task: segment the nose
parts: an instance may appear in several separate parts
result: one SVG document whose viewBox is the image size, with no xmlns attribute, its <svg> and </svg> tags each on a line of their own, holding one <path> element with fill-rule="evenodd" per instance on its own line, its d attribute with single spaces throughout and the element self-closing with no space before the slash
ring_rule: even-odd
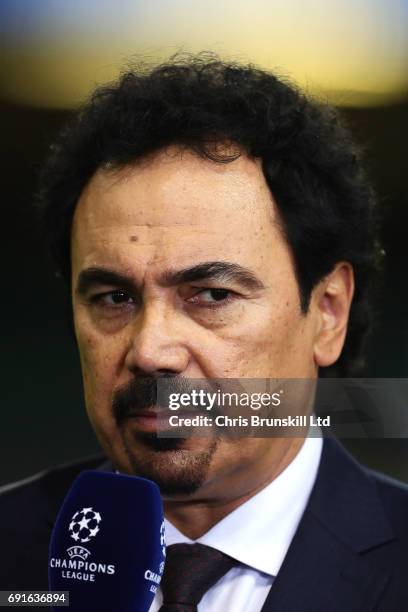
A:
<svg viewBox="0 0 408 612">
<path fill-rule="evenodd" d="M 177 375 L 182 374 L 187 368 L 189 361 L 189 352 L 183 341 L 179 323 L 177 324 L 177 315 L 173 315 L 158 302 L 146 306 L 134 322 L 130 345 L 125 360 L 125 367 L 135 375 L 154 375 L 159 376 L 164 374 Z"/>
</svg>

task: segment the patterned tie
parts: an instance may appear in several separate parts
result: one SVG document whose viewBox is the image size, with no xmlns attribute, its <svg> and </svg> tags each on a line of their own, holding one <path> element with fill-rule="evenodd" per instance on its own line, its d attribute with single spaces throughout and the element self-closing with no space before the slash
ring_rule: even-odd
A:
<svg viewBox="0 0 408 612">
<path fill-rule="evenodd" d="M 163 595 L 163 604 L 158 612 L 197 612 L 197 606 L 206 591 L 234 566 L 239 564 L 236 560 L 211 547 L 197 543 L 195 544 L 175 544 L 168 547 L 166 553 L 166 560 L 164 572 L 160 585 Z"/>
</svg>

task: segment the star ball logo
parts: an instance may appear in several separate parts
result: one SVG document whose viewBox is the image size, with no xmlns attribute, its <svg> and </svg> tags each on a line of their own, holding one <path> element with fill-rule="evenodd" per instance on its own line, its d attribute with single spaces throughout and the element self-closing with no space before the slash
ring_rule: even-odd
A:
<svg viewBox="0 0 408 612">
<path fill-rule="evenodd" d="M 91 506 L 77 511 L 73 516 L 69 525 L 69 529 L 70 537 L 75 540 L 76 543 L 84 543 L 88 542 L 97 535 L 100 530 L 99 526 L 102 520 L 100 513 L 95 511 Z"/>
<path fill-rule="evenodd" d="M 159 536 L 160 538 L 160 544 L 162 548 L 162 554 L 164 558 L 166 555 L 166 551 L 165 532 L 165 522 L 163 521 L 160 528 L 160 532 Z"/>
</svg>

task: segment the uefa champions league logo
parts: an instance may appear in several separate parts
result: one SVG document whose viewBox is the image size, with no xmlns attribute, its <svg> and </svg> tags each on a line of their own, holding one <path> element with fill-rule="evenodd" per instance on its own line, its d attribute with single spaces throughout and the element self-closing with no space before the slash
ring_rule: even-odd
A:
<svg viewBox="0 0 408 612">
<path fill-rule="evenodd" d="M 91 507 L 84 507 L 73 515 L 67 529 L 70 538 L 72 538 L 76 543 L 65 550 L 69 558 L 56 556 L 50 558 L 49 565 L 52 571 L 56 571 L 61 578 L 78 581 L 95 582 L 100 575 L 113 576 L 116 572 L 116 567 L 114 563 L 109 563 L 104 559 L 100 562 L 99 560 L 91 561 L 88 560 L 93 553 L 81 544 L 91 541 L 99 532 L 102 519 L 101 515 Z"/>
<path fill-rule="evenodd" d="M 147 569 L 144 574 L 144 578 L 151 583 L 149 586 L 149 591 L 155 594 L 159 585 L 164 571 L 165 563 L 166 550 L 165 535 L 165 524 L 164 520 L 161 524 L 159 531 L 159 540 L 163 559 L 156 570 Z"/>
<path fill-rule="evenodd" d="M 77 511 L 73 516 L 69 525 L 69 529 L 70 537 L 74 539 L 76 543 L 84 543 L 89 542 L 91 538 L 95 537 L 100 530 L 99 525 L 102 519 L 99 512 L 94 511 L 92 507 L 88 507 Z"/>
</svg>

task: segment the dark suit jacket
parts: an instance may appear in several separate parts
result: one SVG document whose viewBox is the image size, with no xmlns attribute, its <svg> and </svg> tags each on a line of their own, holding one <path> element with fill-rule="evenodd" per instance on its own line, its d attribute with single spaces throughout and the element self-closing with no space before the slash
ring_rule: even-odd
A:
<svg viewBox="0 0 408 612">
<path fill-rule="evenodd" d="M 262 612 L 408 612 L 408 487 L 381 475 L 372 472 L 358 465 L 334 439 L 325 438 L 322 458 L 316 482 L 306 509 L 283 564 L 264 605 Z M 88 461 L 51 470 L 0 491 L 0 590 L 21 589 L 47 589 L 47 555 L 49 538 L 57 512 L 72 481 L 81 470 L 99 467 L 104 458 L 99 457 Z"/>
</svg>

